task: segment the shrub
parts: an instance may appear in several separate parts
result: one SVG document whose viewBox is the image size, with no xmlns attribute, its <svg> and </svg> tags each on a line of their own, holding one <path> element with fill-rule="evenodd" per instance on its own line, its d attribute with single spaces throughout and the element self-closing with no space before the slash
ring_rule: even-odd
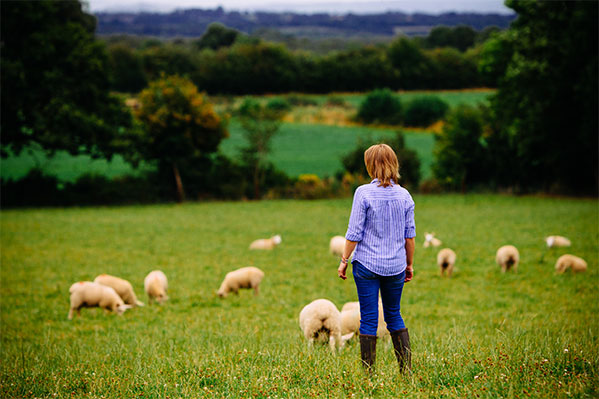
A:
<svg viewBox="0 0 599 399">
<path fill-rule="evenodd" d="M 275 98 L 271 100 L 266 104 L 267 108 L 273 111 L 284 114 L 285 113 L 291 110 L 292 107 L 290 103 L 286 100 L 282 98 Z"/>
<path fill-rule="evenodd" d="M 288 97 L 287 95 L 287 102 L 293 106 L 314 106 L 318 105 L 318 102 L 314 99 L 310 97 L 304 96 L 293 95 L 289 95 Z"/>
<path fill-rule="evenodd" d="M 439 98 L 434 96 L 426 96 L 417 98 L 408 103 L 404 112 L 404 121 L 407 126 L 413 126 L 426 127 L 443 118 L 447 112 L 449 108 L 448 104 Z"/>
<path fill-rule="evenodd" d="M 381 90 L 376 90 L 369 93 L 366 98 L 361 104 L 357 116 L 357 120 L 367 123 L 378 123 L 399 124 L 402 120 L 402 110 L 401 103 L 398 96 L 394 95 L 392 91 L 388 89 L 383 89 Z"/>
<path fill-rule="evenodd" d="M 326 103 L 327 106 L 348 107 L 348 103 L 343 99 L 343 97 L 333 95 L 328 97 Z"/>
</svg>

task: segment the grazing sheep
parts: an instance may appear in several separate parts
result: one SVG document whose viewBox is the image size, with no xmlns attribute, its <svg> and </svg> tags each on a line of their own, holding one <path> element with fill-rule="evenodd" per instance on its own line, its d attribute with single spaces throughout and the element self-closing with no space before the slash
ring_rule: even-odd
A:
<svg viewBox="0 0 599 399">
<path fill-rule="evenodd" d="M 438 252 L 437 259 L 437 263 L 440 269 L 441 277 L 445 274 L 449 277 L 451 277 L 454 267 L 456 259 L 456 255 L 454 251 L 448 248 L 445 248 Z"/>
<path fill-rule="evenodd" d="M 149 273 L 144 280 L 144 287 L 145 291 L 148 296 L 149 304 L 152 300 L 156 300 L 158 303 L 162 303 L 168 299 L 166 292 L 168 288 L 168 281 L 166 276 L 161 270 L 156 270 Z"/>
<path fill-rule="evenodd" d="M 567 247 L 571 246 L 571 241 L 565 237 L 561 236 L 553 235 L 545 238 L 545 242 L 546 242 L 548 248 L 557 247 Z"/>
<path fill-rule="evenodd" d="M 341 330 L 341 315 L 337 308 L 331 301 L 324 299 L 317 299 L 304 307 L 300 313 L 299 318 L 299 324 L 302 331 L 310 346 L 312 346 L 315 340 L 320 341 L 324 341 L 328 340 L 330 349 L 334 353 L 336 347 L 341 348 L 347 340 L 351 339 L 353 332 L 342 337 Z"/>
<path fill-rule="evenodd" d="M 238 295 L 238 290 L 242 288 L 250 288 L 254 289 L 254 294 L 255 296 L 259 294 L 259 287 L 265 273 L 256 267 L 245 267 L 234 271 L 227 273 L 217 293 L 222 298 L 226 297 L 231 291 Z"/>
<path fill-rule="evenodd" d="M 135 294 L 131 283 L 126 280 L 113 276 L 106 274 L 101 274 L 95 278 L 94 282 L 107 286 L 112 287 L 123 300 L 125 304 L 128 304 L 134 306 L 145 306 L 142 302 L 138 301 Z"/>
<path fill-rule="evenodd" d="M 249 249 L 256 250 L 256 249 L 261 250 L 271 250 L 282 242 L 281 236 L 280 235 L 276 235 L 268 239 L 259 239 L 254 241 L 250 244 Z"/>
<path fill-rule="evenodd" d="M 122 299 L 113 288 L 97 283 L 86 281 L 82 281 L 74 284 L 69 288 L 70 296 L 70 308 L 68 316 L 69 321 L 73 318 L 73 313 L 76 311 L 79 317 L 81 307 L 100 307 L 119 314 L 134 306 L 125 304 Z"/>
<path fill-rule="evenodd" d="M 583 259 L 579 257 L 570 254 L 566 254 L 559 257 L 555 265 L 556 273 L 563 273 L 570 268 L 574 272 L 585 272 L 587 269 L 587 262 Z"/>
<path fill-rule="evenodd" d="M 425 240 L 423 246 L 424 248 L 428 248 L 430 246 L 437 247 L 441 245 L 442 243 L 439 239 L 435 238 L 435 233 L 429 233 L 425 232 L 424 237 L 425 235 Z"/>
<path fill-rule="evenodd" d="M 360 311 L 359 302 L 348 302 L 342 307 L 341 314 L 341 334 L 344 336 L 351 333 L 359 333 L 360 321 Z M 386 323 L 384 319 L 384 313 L 381 300 L 379 297 L 379 315 L 377 332 L 377 336 L 380 337 L 388 336 L 389 334 Z"/>
<path fill-rule="evenodd" d="M 334 255 L 341 257 L 343 255 L 343 251 L 345 246 L 345 241 L 346 241 L 345 237 L 341 236 L 335 236 L 331 238 L 330 243 L 330 252 Z"/>
<path fill-rule="evenodd" d="M 512 268 L 516 272 L 519 261 L 519 253 L 516 247 L 509 245 L 500 247 L 497 251 L 496 256 L 496 263 L 501 266 L 502 273 Z"/>
</svg>

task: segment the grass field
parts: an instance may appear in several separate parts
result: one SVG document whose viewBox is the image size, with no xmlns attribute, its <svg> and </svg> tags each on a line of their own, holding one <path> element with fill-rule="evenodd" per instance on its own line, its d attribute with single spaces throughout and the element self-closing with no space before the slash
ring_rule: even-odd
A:
<svg viewBox="0 0 599 399">
<path fill-rule="evenodd" d="M 359 345 L 355 341 L 334 357 L 323 347 L 307 348 L 296 321 L 302 306 L 324 296 L 340 306 L 357 298 L 351 277 L 345 282 L 336 278 L 337 259 L 328 253 L 329 237 L 345 232 L 351 200 L 301 201 L 223 202 L 160 206 L 1 211 L 0 328 L 0 396 L 14 398 L 37 397 L 77 397 L 112 398 L 267 397 L 486 398 L 587 398 L 599 396 L 598 204 L 597 200 L 469 195 L 416 196 L 417 247 L 414 280 L 405 286 L 402 313 L 411 332 L 414 376 L 399 377 L 390 344 L 379 341 L 377 356 L 378 373 L 369 381 L 359 367 Z M 143 278 L 152 269 L 162 269 L 170 279 L 170 300 L 163 306 L 148 306 L 127 311 L 123 316 L 106 315 L 98 309 L 83 309 L 81 317 L 68 322 L 68 287 L 75 281 L 93 279 L 98 273 L 111 273 L 130 280 L 143 301 Z M 252 264 L 266 271 L 260 296 L 254 298 L 249 291 L 221 300 L 214 295 L 226 271 Z M 589 261 L 587 274 L 554 275 L 553 262 L 567 250 L 555 249 L 538 262 L 545 250 L 543 236 L 558 233 L 573 240 L 568 251 Z M 453 279 L 438 277 L 434 251 L 421 248 L 423 233 L 432 230 L 459 255 Z M 502 274 L 494 263 L 495 249 L 508 242 L 517 245 L 522 256 L 518 273 Z M 273 252 L 251 252 L 246 248 L 253 239 L 279 233 L 284 240 Z"/>
<path fill-rule="evenodd" d="M 349 152 L 353 147 L 358 136 L 366 135 L 375 131 L 374 137 L 392 132 L 391 130 L 356 126 L 327 126 L 318 120 L 317 124 L 297 123 L 283 125 L 280 135 L 274 139 L 272 158 L 275 165 L 293 177 L 304 173 L 313 173 L 322 177 L 326 175 L 331 176 L 341 168 L 340 155 Z M 2 179 L 19 179 L 26 175 L 30 169 L 36 166 L 65 182 L 73 182 L 83 174 L 92 172 L 110 177 L 136 174 L 150 167 L 146 165 L 136 171 L 118 155 L 110 162 L 103 160 L 94 160 L 87 156 L 72 156 L 65 152 L 58 152 L 55 158 L 49 159 L 40 151 L 32 150 L 27 153 L 1 160 L 0 175 Z M 476 104 L 485 101 L 493 91 L 489 90 L 467 90 L 463 91 L 431 91 L 400 92 L 400 96 L 404 102 L 416 97 L 429 94 L 438 96 L 453 106 L 460 104 Z M 433 138 L 429 132 L 408 133 L 407 146 L 417 151 L 422 162 L 422 175 L 429 178 L 432 159 Z M 235 155 L 237 147 L 243 145 L 241 128 L 234 120 L 230 127 L 231 138 L 224 141 L 221 146 L 227 155 Z M 341 98 L 353 107 L 357 107 L 365 99 L 365 94 L 355 93 L 332 94 Z M 299 94 L 295 96 L 313 99 L 320 105 L 324 105 L 330 95 L 307 95 Z M 298 107 L 294 112 L 300 120 L 304 113 L 309 112 L 308 119 L 313 119 L 313 113 L 318 114 L 318 109 L 305 111 L 307 107 Z M 346 118 L 346 114 L 351 114 L 355 111 L 350 108 L 337 117 Z M 241 97 L 234 100 L 239 103 Z"/>
</svg>

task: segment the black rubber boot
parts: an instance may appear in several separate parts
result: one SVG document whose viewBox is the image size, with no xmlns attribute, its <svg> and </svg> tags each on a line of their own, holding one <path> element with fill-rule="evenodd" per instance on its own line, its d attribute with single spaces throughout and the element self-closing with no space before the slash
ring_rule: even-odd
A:
<svg viewBox="0 0 599 399">
<path fill-rule="evenodd" d="M 362 365 L 372 374 L 374 370 L 376 359 L 376 347 L 377 337 L 370 335 L 360 335 L 360 344 Z"/>
<path fill-rule="evenodd" d="M 408 329 L 404 328 L 391 333 L 391 335 L 395 353 L 399 364 L 400 372 L 404 373 L 406 370 L 411 373 L 411 353 L 409 336 Z"/>
</svg>

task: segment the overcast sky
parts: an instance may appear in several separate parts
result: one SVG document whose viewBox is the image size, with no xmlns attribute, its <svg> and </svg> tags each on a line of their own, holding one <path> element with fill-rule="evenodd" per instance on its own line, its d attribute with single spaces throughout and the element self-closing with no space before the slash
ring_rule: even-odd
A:
<svg viewBox="0 0 599 399">
<path fill-rule="evenodd" d="M 169 12 L 177 9 L 200 8 L 215 8 L 221 5 L 226 11 L 237 10 L 263 10 L 280 12 L 289 11 L 308 13 L 324 12 L 342 14 L 350 12 L 357 13 L 370 13 L 390 11 L 400 11 L 408 13 L 422 12 L 432 14 L 454 11 L 461 12 L 498 13 L 507 14 L 512 13 L 512 10 L 504 6 L 504 0 L 428 0 L 364 1 L 332 0 L 319 1 L 313 0 L 292 0 L 288 1 L 258 0 L 245 1 L 241 0 L 88 0 L 90 12 L 109 11 L 128 11 Z"/>
</svg>

